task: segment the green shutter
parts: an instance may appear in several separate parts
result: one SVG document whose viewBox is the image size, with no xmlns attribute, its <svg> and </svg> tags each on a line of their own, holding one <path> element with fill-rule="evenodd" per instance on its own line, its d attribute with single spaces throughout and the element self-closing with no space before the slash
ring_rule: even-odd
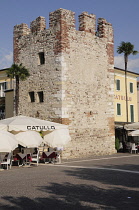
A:
<svg viewBox="0 0 139 210">
<path fill-rule="evenodd" d="M 130 105 L 130 112 L 131 122 L 134 122 L 134 105 Z"/>
<path fill-rule="evenodd" d="M 117 104 L 117 115 L 121 115 L 121 104 Z"/>
<path fill-rule="evenodd" d="M 116 90 L 120 90 L 120 80 L 116 80 Z"/>
<path fill-rule="evenodd" d="M 133 93 L 133 83 L 130 83 L 130 93 Z"/>
</svg>

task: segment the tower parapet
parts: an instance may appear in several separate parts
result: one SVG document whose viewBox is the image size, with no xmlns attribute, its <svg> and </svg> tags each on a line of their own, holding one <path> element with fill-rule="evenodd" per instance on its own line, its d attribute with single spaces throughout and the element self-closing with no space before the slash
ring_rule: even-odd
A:
<svg viewBox="0 0 139 210">
<path fill-rule="evenodd" d="M 82 12 L 80 16 L 79 14 L 79 31 L 85 31 L 90 33 L 95 34 L 96 30 L 96 16 L 93 14 L 88 14 L 87 12 L 83 12 L 83 14 Z"/>
<path fill-rule="evenodd" d="M 15 25 L 14 28 L 14 37 L 16 37 L 20 38 L 22 36 L 28 35 L 30 33 L 30 29 L 29 29 L 27 24 L 23 23 L 19 25 Z"/>
<path fill-rule="evenodd" d="M 98 24 L 97 33 L 100 38 L 102 38 L 106 39 L 106 48 L 108 56 L 108 62 L 110 65 L 114 65 L 114 40 L 113 29 L 112 24 L 107 22 L 106 19 L 102 18 L 99 18 L 98 20 Z"/>
<path fill-rule="evenodd" d="M 44 17 L 40 16 L 39 17 L 35 19 L 35 20 L 31 22 L 30 27 L 32 33 L 45 30 L 46 28 L 46 21 Z"/>
<path fill-rule="evenodd" d="M 61 9 L 61 8 L 55 11 L 50 13 L 49 16 L 49 27 L 52 29 L 56 30 L 60 30 L 62 31 L 63 29 L 70 30 L 74 28 L 75 30 L 75 13 L 69 10 Z"/>
<path fill-rule="evenodd" d="M 102 18 L 98 18 L 98 26 L 97 30 L 98 32 L 98 36 L 101 38 L 107 38 L 107 40 L 113 42 L 113 31 L 112 24 L 108 22 L 107 21 L 106 19 Z"/>
<path fill-rule="evenodd" d="M 55 55 L 56 55 L 61 52 L 66 50 L 69 49 L 70 45 L 69 41 L 69 37 L 70 31 L 74 29 L 75 31 L 75 13 L 69 10 L 61 9 L 59 9 L 55 11 L 50 13 L 49 18 L 49 26 L 51 31 L 55 34 L 55 38 L 54 51 Z"/>
<path fill-rule="evenodd" d="M 13 33 L 14 37 L 13 42 L 14 54 L 13 52 L 14 56 L 14 63 L 18 63 L 19 61 L 19 56 L 20 52 L 19 47 L 19 40 L 20 38 L 29 34 L 30 34 L 30 29 L 29 29 L 27 24 L 23 23 L 22 24 L 14 26 L 14 31 Z"/>
</svg>

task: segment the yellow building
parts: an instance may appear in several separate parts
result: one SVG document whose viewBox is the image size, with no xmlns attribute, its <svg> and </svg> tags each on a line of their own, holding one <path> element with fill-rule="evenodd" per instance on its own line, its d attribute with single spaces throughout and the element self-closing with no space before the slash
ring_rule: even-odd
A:
<svg viewBox="0 0 139 210">
<path fill-rule="evenodd" d="M 125 84 L 125 70 L 121 69 L 115 67 L 114 70 L 114 100 L 115 118 L 115 124 L 117 125 L 119 124 L 124 125 L 127 121 L 126 97 Z M 128 123 L 134 122 L 138 122 L 138 113 L 137 96 L 137 77 L 139 77 L 139 74 L 129 71 L 127 71 L 127 94 L 128 110 Z"/>
<path fill-rule="evenodd" d="M 2 119 L 6 117 L 9 117 L 13 116 L 13 92 L 14 94 L 13 87 L 13 80 L 11 80 L 11 79 L 7 77 L 6 70 L 7 69 L 1 69 L 0 72 L 0 119 Z M 5 116 L 5 112 L 6 114 L 8 116 Z M 7 95 L 8 97 L 5 96 Z M 7 100 L 7 104 L 6 102 Z"/>
<path fill-rule="evenodd" d="M 137 81 L 137 97 L 138 109 L 138 122 L 139 120 L 139 81 Z"/>
</svg>

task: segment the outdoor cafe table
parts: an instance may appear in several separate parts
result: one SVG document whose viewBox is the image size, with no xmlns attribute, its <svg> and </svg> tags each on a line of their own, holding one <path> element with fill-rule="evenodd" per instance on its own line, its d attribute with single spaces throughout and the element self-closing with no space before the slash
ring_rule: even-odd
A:
<svg viewBox="0 0 139 210">
<path fill-rule="evenodd" d="M 57 152 L 55 151 L 52 151 L 48 152 L 43 152 L 42 154 L 42 158 L 44 161 L 45 163 L 48 158 L 49 161 L 53 161 L 51 160 L 56 159 L 57 155 Z"/>
<path fill-rule="evenodd" d="M 27 160 L 30 160 L 31 156 L 31 154 L 19 153 L 18 152 L 14 158 L 14 161 L 18 161 L 18 165 L 23 165 L 27 164 Z"/>
</svg>

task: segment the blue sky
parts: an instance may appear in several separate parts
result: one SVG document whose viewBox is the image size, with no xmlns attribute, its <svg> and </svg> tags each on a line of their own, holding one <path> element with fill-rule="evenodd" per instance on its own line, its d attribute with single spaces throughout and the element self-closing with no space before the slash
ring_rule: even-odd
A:
<svg viewBox="0 0 139 210">
<path fill-rule="evenodd" d="M 78 21 L 78 16 L 84 11 L 90 13 L 95 14 L 97 18 L 101 17 L 107 19 L 108 22 L 112 23 L 114 29 L 115 63 L 116 67 L 124 68 L 124 64 L 123 55 L 118 55 L 116 51 L 119 44 L 123 41 L 127 42 L 128 41 L 135 45 L 135 50 L 139 51 L 139 1 L 137 0 L 84 0 L 68 0 L 70 1 L 62 0 L 0 0 L 0 35 L 0 69 L 10 67 L 13 61 L 13 28 L 15 24 L 27 23 L 30 27 L 30 22 L 34 20 L 39 16 L 45 16 L 47 24 L 46 28 L 48 28 L 49 22 L 49 12 L 55 11 L 57 9 L 62 8 L 74 11 L 76 14 L 76 24 Z M 139 53 L 138 55 L 129 57 L 128 68 L 130 70 L 139 73 Z"/>
</svg>

